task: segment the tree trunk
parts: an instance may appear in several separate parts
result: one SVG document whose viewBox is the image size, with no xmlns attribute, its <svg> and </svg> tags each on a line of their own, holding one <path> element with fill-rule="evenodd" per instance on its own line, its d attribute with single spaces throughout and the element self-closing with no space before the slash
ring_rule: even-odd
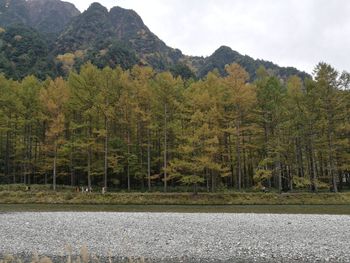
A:
<svg viewBox="0 0 350 263">
<path fill-rule="evenodd" d="M 236 146 L 237 164 L 237 180 L 238 178 L 237 185 L 237 189 L 240 190 L 241 190 L 242 184 L 242 176 L 241 171 L 242 173 L 241 164 L 241 154 L 240 137 L 240 123 L 239 119 L 236 123 Z"/>
<path fill-rule="evenodd" d="M 138 137 L 139 145 L 140 162 L 140 167 L 141 183 L 141 188 L 143 192 L 144 188 L 144 180 L 145 178 L 144 179 L 143 167 L 144 163 L 143 165 L 143 152 L 142 141 L 141 137 L 142 135 L 141 128 L 142 130 L 141 125 L 140 123 L 139 125 L 139 139 Z"/>
<path fill-rule="evenodd" d="M 312 138 L 308 139 L 308 144 L 307 148 L 309 157 L 310 166 L 309 170 L 310 168 L 311 190 L 313 192 L 317 192 L 317 178 L 315 164 L 314 152 L 312 142 Z"/>
<path fill-rule="evenodd" d="M 88 185 L 88 189 L 90 192 L 91 188 L 91 183 L 92 185 L 91 178 L 91 171 L 92 153 L 92 147 L 91 143 L 92 137 L 92 118 L 90 115 L 89 119 L 88 136 L 89 141 L 88 142 L 89 146 L 88 144 L 87 158 L 88 174 L 87 172 Z"/>
<path fill-rule="evenodd" d="M 209 169 L 205 168 L 206 182 L 207 192 L 210 192 L 210 180 L 208 170 Z"/>
<path fill-rule="evenodd" d="M 280 154 L 279 154 L 277 166 L 278 172 L 278 190 L 281 195 L 282 192 L 282 170 L 280 158 Z"/>
<path fill-rule="evenodd" d="M 70 177 L 71 185 L 72 186 L 76 185 L 75 184 L 74 168 L 73 167 L 73 152 L 71 152 L 70 155 L 70 171 L 71 179 Z"/>
<path fill-rule="evenodd" d="M 13 144 L 14 153 L 16 152 L 17 144 L 17 129 L 18 117 L 16 114 L 16 118 L 14 126 L 15 126 L 14 129 L 13 142 L 14 146 Z M 13 164 L 12 167 L 12 171 L 13 183 L 16 184 L 16 155 L 12 163 Z"/>
<path fill-rule="evenodd" d="M 234 188 L 234 183 L 236 180 L 235 181 L 234 169 L 232 153 L 231 142 L 231 136 L 229 133 L 228 138 L 228 148 L 229 154 L 230 170 L 231 174 L 232 188 Z"/>
<path fill-rule="evenodd" d="M 167 192 L 167 105 L 165 102 L 164 107 L 164 192 Z"/>
<path fill-rule="evenodd" d="M 127 164 L 127 183 L 128 191 L 132 190 L 131 189 L 131 185 L 130 170 L 130 132 L 128 127 L 127 134 L 127 157 L 128 155 Z"/>
<path fill-rule="evenodd" d="M 289 187 L 290 191 L 293 191 L 294 190 L 293 185 L 293 177 L 292 172 L 293 168 L 289 167 L 288 166 L 288 171 L 289 183 Z"/>
<path fill-rule="evenodd" d="M 32 156 L 32 136 L 33 138 L 32 133 L 32 125 L 30 125 L 29 128 L 29 147 L 28 151 L 29 161 L 29 170 L 27 182 L 30 186 L 31 183 L 31 177 L 33 173 Z"/>
<path fill-rule="evenodd" d="M 215 179 L 216 179 L 214 174 L 213 171 L 210 171 L 211 177 L 211 191 L 214 192 L 216 191 L 216 184 Z"/>
<path fill-rule="evenodd" d="M 329 138 L 329 172 L 332 182 L 333 190 L 336 194 L 338 191 L 337 183 L 336 176 L 337 176 L 335 171 L 334 162 L 333 150 L 333 146 L 331 138 Z"/>
<path fill-rule="evenodd" d="M 33 173 L 34 180 L 34 184 L 37 184 L 37 179 L 36 175 L 37 171 L 36 168 L 37 170 L 38 154 L 38 146 L 39 148 L 38 143 L 39 145 L 38 140 L 39 139 L 35 138 L 35 143 L 34 158 Z"/>
<path fill-rule="evenodd" d="M 329 168 L 329 172 L 331 179 L 331 181 L 333 186 L 333 190 L 336 194 L 338 192 L 335 167 L 334 150 L 334 141 L 333 134 L 335 129 L 334 120 L 334 108 L 330 108 L 333 106 L 331 102 L 327 99 L 327 111 L 328 127 L 327 131 L 328 147 L 328 154 Z"/>
<path fill-rule="evenodd" d="M 53 171 L 53 190 L 56 191 L 56 185 L 57 169 L 57 142 L 55 142 L 54 151 L 54 156 Z"/>
<path fill-rule="evenodd" d="M 281 195 L 282 191 L 282 172 L 281 155 L 279 151 L 278 152 L 277 157 L 278 161 L 277 162 L 278 178 L 278 190 Z M 280 131 L 278 128 L 277 132 L 278 148 L 280 148 L 280 143 L 281 145 L 280 138 Z"/>
<path fill-rule="evenodd" d="M 88 171 L 87 175 L 88 183 L 88 188 L 90 192 L 91 186 L 91 158 L 92 152 L 91 145 L 88 146 L 87 159 L 87 167 Z"/>
<path fill-rule="evenodd" d="M 107 189 L 108 171 L 108 143 L 109 139 L 108 134 L 108 120 L 106 115 L 104 120 L 105 130 L 105 134 L 104 151 L 104 184 L 105 192 Z"/>
<path fill-rule="evenodd" d="M 11 132 L 10 134 L 11 127 L 11 123 L 12 122 L 8 121 L 8 127 L 9 129 L 6 133 L 6 143 L 5 160 L 5 166 L 6 166 L 5 170 L 5 174 L 7 179 L 7 183 L 9 184 L 11 179 L 10 178 L 10 142 Z M 11 119 L 11 114 L 10 116 L 10 121 Z"/>
<path fill-rule="evenodd" d="M 197 183 L 194 183 L 193 187 L 193 191 L 194 195 L 198 195 L 198 187 Z"/>
<path fill-rule="evenodd" d="M 25 128 L 24 135 L 25 151 L 24 155 L 23 170 L 23 183 L 26 184 L 27 184 L 27 173 L 28 159 L 28 126 L 26 123 Z"/>
<path fill-rule="evenodd" d="M 243 151 L 243 188 L 247 188 L 247 187 L 249 183 L 249 179 L 247 175 L 248 171 L 247 164 L 247 156 L 245 144 L 245 135 L 243 131 L 242 133 L 242 147 L 241 147 Z"/>
<path fill-rule="evenodd" d="M 295 163 L 296 161 L 295 169 L 296 167 L 296 173 L 294 173 L 300 177 L 304 177 L 304 173 L 303 160 L 302 152 L 300 143 L 300 139 L 301 138 L 297 137 L 295 139 L 295 150 L 296 154 L 295 156 L 296 158 Z"/>
<path fill-rule="evenodd" d="M 147 170 L 148 186 L 148 190 L 151 191 L 151 149 L 150 134 L 150 130 L 148 127 L 147 136 Z"/>
</svg>

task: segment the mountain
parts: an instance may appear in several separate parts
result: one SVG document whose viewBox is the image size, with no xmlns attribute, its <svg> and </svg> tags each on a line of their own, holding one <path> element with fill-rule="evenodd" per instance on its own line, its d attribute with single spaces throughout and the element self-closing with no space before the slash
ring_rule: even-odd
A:
<svg viewBox="0 0 350 263">
<path fill-rule="evenodd" d="M 66 24 L 70 22 L 73 17 L 77 16 L 81 13 L 73 4 L 57 0 L 0 0 L 0 26 L 7 27 L 11 25 L 20 24 L 33 28 L 42 33 L 51 34 L 56 34 L 60 32 L 65 28 Z"/>
<path fill-rule="evenodd" d="M 169 70 L 175 75 L 180 75 L 186 78 L 194 76 L 201 78 L 214 69 L 218 69 L 221 74 L 225 74 L 225 64 L 237 63 L 243 66 L 254 80 L 258 66 L 263 66 L 272 74 L 284 79 L 291 75 L 298 75 L 303 78 L 310 76 L 292 67 L 285 68 L 264 60 L 256 60 L 248 56 L 244 56 L 228 47 L 222 46 L 209 57 L 197 57 L 184 55 L 180 50 L 169 47 L 153 33 L 149 29 L 135 11 L 116 7 L 109 10 L 98 3 L 93 3 L 85 12 L 81 13 L 72 4 L 58 0 L 0 0 L 0 43 L 0 71 L 13 78 L 19 78 L 27 73 L 33 73 L 33 69 L 37 69 L 40 76 L 48 71 L 50 76 L 67 74 L 70 69 L 74 68 L 78 69 L 85 62 L 90 61 L 100 67 L 121 65 L 124 69 L 131 68 L 134 64 L 149 65 L 160 71 Z M 38 37 L 42 42 L 44 52 L 40 53 L 33 50 L 39 43 Z M 39 60 L 40 67 L 36 65 L 35 58 Z M 43 70 L 46 62 L 47 70 Z M 33 37 L 29 37 L 31 33 Z"/>
<path fill-rule="evenodd" d="M 114 7 L 109 11 L 104 7 L 97 3 L 93 3 L 83 14 L 72 20 L 65 30 L 58 38 L 56 42 L 56 54 L 73 53 L 78 51 L 86 57 L 93 51 L 97 52 L 101 57 L 108 53 L 115 43 L 126 46 L 132 51 L 136 53 L 140 63 L 150 65 L 157 69 L 162 70 L 168 69 L 172 65 L 176 64 L 183 55 L 180 50 L 173 49 L 169 47 L 147 28 L 140 17 L 136 12 L 118 7 Z"/>
<path fill-rule="evenodd" d="M 271 62 L 258 59 L 256 60 L 246 55 L 242 55 L 239 53 L 226 46 L 222 46 L 215 51 L 212 55 L 206 58 L 190 57 L 189 59 L 194 66 L 197 76 L 201 78 L 207 75 L 211 70 L 218 69 L 221 75 L 226 74 L 225 69 L 225 65 L 230 64 L 234 62 L 239 64 L 246 69 L 252 79 L 256 79 L 256 71 L 260 66 L 264 66 L 268 71 L 272 75 L 278 76 L 283 79 L 284 79 L 292 75 L 297 75 L 303 79 L 310 76 L 306 73 L 300 71 L 295 68 L 291 67 L 281 67 Z"/>
</svg>

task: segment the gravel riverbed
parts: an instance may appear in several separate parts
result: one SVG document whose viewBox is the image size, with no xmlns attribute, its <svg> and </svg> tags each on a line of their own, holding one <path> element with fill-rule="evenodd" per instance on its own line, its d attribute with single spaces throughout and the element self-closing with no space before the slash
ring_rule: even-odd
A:
<svg viewBox="0 0 350 263">
<path fill-rule="evenodd" d="M 151 262 L 350 262 L 350 216 L 312 215 L 247 214 L 200 214 L 178 213 L 98 213 L 57 212 L 53 213 L 8 213 L 0 214 L 0 255 L 10 254 L 15 255 L 32 255 L 34 251 L 39 254 L 55 258 L 67 254 L 67 245 L 71 246 L 74 253 L 79 253 L 80 248 L 85 245 L 91 254 L 95 254 L 101 258 L 106 258 L 110 255 L 117 257 L 142 257 Z"/>
</svg>

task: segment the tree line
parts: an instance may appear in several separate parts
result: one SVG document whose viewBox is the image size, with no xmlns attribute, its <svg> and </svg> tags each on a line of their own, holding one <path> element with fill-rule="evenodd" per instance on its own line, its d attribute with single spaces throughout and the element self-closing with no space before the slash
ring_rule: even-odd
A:
<svg viewBox="0 0 350 263">
<path fill-rule="evenodd" d="M 345 72 L 340 74 L 328 64 L 319 62 L 314 71 L 314 79 L 303 80 L 294 75 L 285 81 L 270 75 L 263 67 L 258 68 L 256 80 L 250 84 L 248 73 L 238 64 L 227 65 L 225 77 L 214 70 L 201 80 L 184 80 L 167 72 L 155 72 L 152 68 L 136 66 L 129 70 L 105 68 L 100 69 L 89 63 L 82 66 L 79 72 L 72 71 L 67 79 L 59 78 L 42 81 L 31 75 L 18 82 L 0 75 L 0 183 L 52 184 L 54 190 L 58 184 L 128 190 L 149 190 L 162 188 L 165 192 L 184 185 L 194 191 L 218 191 L 228 189 L 251 189 L 271 188 L 280 192 L 298 189 L 308 189 L 315 192 L 321 189 L 330 189 L 335 192 L 350 185 L 350 75 Z"/>
</svg>

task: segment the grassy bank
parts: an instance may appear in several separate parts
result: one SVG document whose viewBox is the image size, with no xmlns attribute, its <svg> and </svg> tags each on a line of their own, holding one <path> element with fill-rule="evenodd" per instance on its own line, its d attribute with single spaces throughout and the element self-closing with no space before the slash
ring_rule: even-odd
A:
<svg viewBox="0 0 350 263">
<path fill-rule="evenodd" d="M 203 193 L 196 195 L 187 193 L 110 193 L 103 195 L 99 193 L 77 193 L 71 192 L 35 191 L 31 192 L 19 191 L 0 191 L 0 204 L 64 204 L 87 205 L 350 205 L 350 193 L 320 193 L 316 194 L 310 193 L 287 193 L 283 194 L 271 193 L 243 193 L 239 192 L 231 193 Z"/>
</svg>

